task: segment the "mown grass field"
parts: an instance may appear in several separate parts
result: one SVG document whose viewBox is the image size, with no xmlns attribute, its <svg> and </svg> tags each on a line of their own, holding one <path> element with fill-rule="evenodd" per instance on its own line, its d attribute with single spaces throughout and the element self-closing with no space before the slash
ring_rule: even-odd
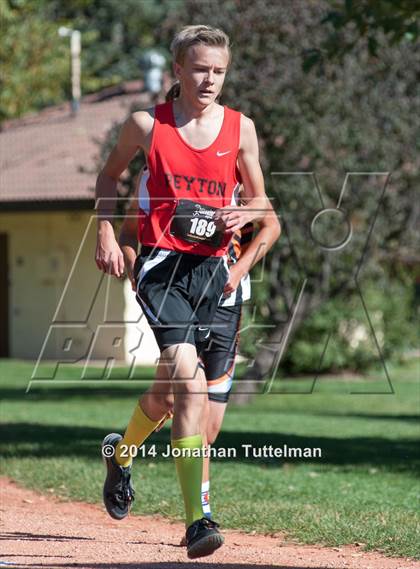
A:
<svg viewBox="0 0 420 569">
<path fill-rule="evenodd" d="M 378 549 L 389 555 L 416 556 L 419 537 L 419 486 L 417 477 L 419 464 L 419 426 L 417 422 L 420 400 L 417 366 L 412 362 L 402 367 L 390 367 L 390 372 L 394 393 L 390 393 L 389 384 L 383 380 L 336 377 L 321 378 L 313 385 L 312 378 L 277 381 L 273 387 L 282 393 L 256 396 L 251 404 L 243 407 L 230 406 L 217 446 L 237 449 L 237 459 L 218 459 L 213 464 L 211 489 L 213 514 L 223 527 L 266 533 L 286 532 L 291 540 L 332 545 L 360 542 L 367 549 Z M 1 440 L 1 474 L 9 476 L 22 485 L 69 499 L 100 503 L 104 472 L 100 454 L 100 444 L 105 434 L 112 431 L 123 431 L 137 398 L 139 387 L 128 382 L 100 384 L 51 382 L 33 386 L 25 393 L 34 365 L 18 361 L 0 360 L 0 378 L 2 435 Z M 134 514 L 161 514 L 173 518 L 182 519 L 183 509 L 172 460 L 159 456 L 169 441 L 169 426 L 149 439 L 149 444 L 156 444 L 158 457 L 136 459 L 133 477 L 137 490 Z M 255 448 L 270 444 L 274 447 L 321 447 L 322 459 L 245 459 L 242 444 L 251 444 Z M 60 378 L 77 378 L 81 369 L 68 369 L 61 373 Z M 150 376 L 150 370 L 143 370 L 138 375 Z"/>
</svg>

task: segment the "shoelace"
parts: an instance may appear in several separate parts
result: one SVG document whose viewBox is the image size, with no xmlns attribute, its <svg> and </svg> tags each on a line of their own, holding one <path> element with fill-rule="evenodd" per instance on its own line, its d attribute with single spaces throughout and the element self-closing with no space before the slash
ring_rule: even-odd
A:
<svg viewBox="0 0 420 569">
<path fill-rule="evenodd" d="M 203 525 L 210 529 L 215 529 L 219 527 L 219 524 L 212 520 L 206 517 L 203 517 L 200 521 L 200 525 Z"/>
<path fill-rule="evenodd" d="M 215 528 L 219 527 L 219 524 L 214 521 L 209 519 L 210 518 L 205 517 L 204 519 L 203 517 L 203 523 L 209 527 L 211 528 Z"/>
<path fill-rule="evenodd" d="M 129 471 L 122 469 L 121 480 L 117 487 L 119 491 L 118 494 L 118 499 L 122 501 L 124 504 L 128 504 L 130 502 L 134 499 L 135 492 L 133 488 L 131 487 L 130 483 L 131 475 Z"/>
</svg>

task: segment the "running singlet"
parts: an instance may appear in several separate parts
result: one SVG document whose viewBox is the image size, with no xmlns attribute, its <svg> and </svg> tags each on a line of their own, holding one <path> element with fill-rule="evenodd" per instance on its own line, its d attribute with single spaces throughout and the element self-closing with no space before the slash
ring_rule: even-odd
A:
<svg viewBox="0 0 420 569">
<path fill-rule="evenodd" d="M 206 256 L 224 256 L 232 235 L 228 233 L 224 234 L 217 230 L 212 219 L 216 209 L 235 204 L 235 192 L 239 186 L 236 165 L 239 147 L 240 127 L 240 113 L 224 106 L 224 118 L 219 134 L 211 145 L 203 149 L 195 149 L 186 142 L 176 127 L 172 101 L 155 106 L 155 117 L 150 150 L 147 159 L 149 177 L 139 196 L 138 239 L 143 245 Z"/>
<path fill-rule="evenodd" d="M 241 229 L 235 232 L 228 246 L 226 256 L 228 268 L 237 262 L 242 253 L 244 253 L 250 244 L 254 236 L 254 223 L 249 222 Z M 219 306 L 224 307 L 229 307 L 239 305 L 251 298 L 251 289 L 250 276 L 248 272 L 242 279 L 236 290 L 230 295 L 221 300 Z M 138 187 L 138 207 L 142 210 L 142 195 L 144 196 L 147 191 L 147 185 L 149 178 L 149 172 L 146 165 L 144 166 Z M 236 175 L 241 183 L 241 178 L 238 170 Z M 235 191 L 235 205 L 239 201 Z"/>
</svg>

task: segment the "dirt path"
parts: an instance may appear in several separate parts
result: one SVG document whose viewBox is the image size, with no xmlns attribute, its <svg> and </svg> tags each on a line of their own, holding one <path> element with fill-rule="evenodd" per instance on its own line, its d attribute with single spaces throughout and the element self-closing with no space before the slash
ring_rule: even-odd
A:
<svg viewBox="0 0 420 569">
<path fill-rule="evenodd" d="M 231 531 L 225 531 L 226 544 L 212 556 L 197 562 L 188 561 L 184 548 L 178 546 L 184 527 L 161 518 L 143 517 L 132 517 L 121 522 L 111 520 L 101 507 L 83 503 L 65 502 L 21 488 L 6 478 L 0 478 L 1 490 L 0 518 L 1 540 L 0 567 L 27 568 L 134 569 L 250 569 L 256 567 L 263 569 L 275 568 L 292 569 L 420 569 L 420 563 L 412 560 L 388 558 L 376 553 L 365 553 L 355 546 L 332 548 L 288 544 L 281 536 L 271 537 L 243 534 Z"/>
</svg>

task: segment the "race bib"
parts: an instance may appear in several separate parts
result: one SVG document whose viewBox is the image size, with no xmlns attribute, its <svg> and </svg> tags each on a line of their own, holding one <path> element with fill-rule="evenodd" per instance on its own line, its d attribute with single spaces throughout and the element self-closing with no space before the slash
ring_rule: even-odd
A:
<svg viewBox="0 0 420 569">
<path fill-rule="evenodd" d="M 187 241 L 204 243 L 217 248 L 221 245 L 223 234 L 222 230 L 217 229 L 213 219 L 217 209 L 210 206 L 191 201 L 192 200 L 180 199 L 175 211 L 174 218 L 171 224 L 170 233 Z"/>
</svg>

